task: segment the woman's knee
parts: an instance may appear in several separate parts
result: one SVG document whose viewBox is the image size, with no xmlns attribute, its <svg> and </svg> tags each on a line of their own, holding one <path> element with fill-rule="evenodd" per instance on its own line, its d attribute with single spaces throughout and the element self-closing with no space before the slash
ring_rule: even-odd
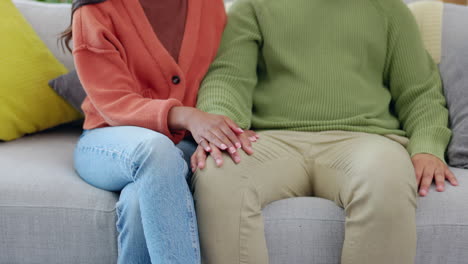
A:
<svg viewBox="0 0 468 264">
<path fill-rule="evenodd" d="M 188 171 L 188 167 L 183 157 L 183 153 L 175 145 L 169 138 L 164 135 L 155 132 L 155 133 L 148 136 L 138 141 L 131 156 L 131 160 L 133 173 L 135 175 L 138 171 L 149 170 L 151 175 L 178 175 L 182 176 L 181 179 L 184 179 Z"/>
</svg>

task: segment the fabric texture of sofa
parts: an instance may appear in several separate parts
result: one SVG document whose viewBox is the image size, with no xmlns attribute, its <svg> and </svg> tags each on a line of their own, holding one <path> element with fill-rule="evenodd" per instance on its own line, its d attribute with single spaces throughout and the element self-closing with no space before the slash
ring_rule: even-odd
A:
<svg viewBox="0 0 468 264">
<path fill-rule="evenodd" d="M 96 189 L 82 181 L 73 169 L 73 150 L 81 132 L 80 123 L 56 128 L 6 143 L 0 143 L 0 263 L 10 264 L 49 263 L 69 263 L 92 264 L 116 263 L 117 253 L 115 204 L 119 194 Z M 265 228 L 271 264 L 326 264 L 339 263 L 344 235 L 344 212 L 331 201 L 310 197 L 301 197 L 276 202 L 264 208 Z M 418 246 L 416 264 L 468 264 L 468 170 L 452 168 L 460 183 L 458 187 L 447 186 L 446 191 L 438 194 L 433 187 L 428 197 L 420 198 L 417 213 Z M 18 0 L 14 2 L 57 58 L 61 60 L 69 69 L 73 69 L 72 56 L 64 53 L 56 46 L 56 35 L 68 25 L 70 5 L 64 4 L 54 5 Z"/>
</svg>

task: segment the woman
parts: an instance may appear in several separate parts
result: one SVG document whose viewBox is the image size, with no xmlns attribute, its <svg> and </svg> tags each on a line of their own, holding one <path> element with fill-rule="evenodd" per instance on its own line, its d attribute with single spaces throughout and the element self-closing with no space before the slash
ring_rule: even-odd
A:
<svg viewBox="0 0 468 264">
<path fill-rule="evenodd" d="M 121 191 L 117 209 L 118 218 L 117 222 L 119 253 L 118 263 L 176 263 L 187 264 L 200 262 L 198 234 L 192 196 L 187 185 L 188 170 L 184 157 L 189 158 L 196 145 L 185 136 L 188 129 L 196 141 L 208 151 L 216 147 L 230 152 L 233 159 L 239 161 L 238 147 L 248 148 L 249 143 L 246 134 L 231 120 L 221 116 L 204 113 L 194 108 L 199 85 L 216 53 L 226 20 L 223 2 L 219 0 L 77 0 L 73 5 L 72 26 L 62 34 L 67 44 L 73 38 L 76 70 L 88 96 L 82 106 L 85 113 L 84 131 L 75 149 L 75 167 L 80 176 L 91 185 L 109 191 Z"/>
</svg>

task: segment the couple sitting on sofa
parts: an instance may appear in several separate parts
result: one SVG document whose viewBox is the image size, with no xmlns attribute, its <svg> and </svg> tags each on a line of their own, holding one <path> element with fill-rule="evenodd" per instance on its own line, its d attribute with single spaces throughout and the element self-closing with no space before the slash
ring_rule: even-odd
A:
<svg viewBox="0 0 468 264">
<path fill-rule="evenodd" d="M 286 1 L 238 0 L 231 9 L 227 25 L 223 2 L 219 0 L 86 0 L 74 2 L 72 28 L 64 34 L 65 39 L 73 37 L 75 64 L 87 97 L 82 107 L 86 116 L 83 133 L 75 150 L 75 169 L 85 181 L 99 188 L 122 192 L 118 203 L 119 263 L 148 263 L 267 264 L 268 260 L 261 210 L 267 204 L 276 200 L 298 196 L 317 196 L 332 200 L 346 211 L 346 230 L 342 258 L 344 264 L 413 263 L 416 252 L 415 212 L 417 195 L 426 196 L 433 180 L 442 192 L 445 180 L 456 186 L 457 181 L 444 162 L 444 152 L 451 136 L 440 77 L 436 66 L 425 50 L 412 14 L 400 0 L 353 1 L 303 0 Z"/>
</svg>

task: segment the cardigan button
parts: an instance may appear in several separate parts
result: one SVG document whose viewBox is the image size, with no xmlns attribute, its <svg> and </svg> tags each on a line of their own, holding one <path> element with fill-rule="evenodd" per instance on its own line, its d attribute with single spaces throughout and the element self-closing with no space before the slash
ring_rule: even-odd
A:
<svg viewBox="0 0 468 264">
<path fill-rule="evenodd" d="M 172 79 L 172 83 L 176 85 L 178 85 L 181 81 L 180 77 L 178 76 L 173 76 Z"/>
</svg>

